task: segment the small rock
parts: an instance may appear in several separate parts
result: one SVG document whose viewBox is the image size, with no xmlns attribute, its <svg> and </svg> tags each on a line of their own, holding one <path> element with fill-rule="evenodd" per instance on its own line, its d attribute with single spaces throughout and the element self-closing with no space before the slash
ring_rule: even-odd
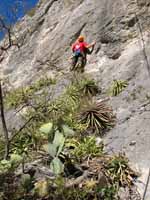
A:
<svg viewBox="0 0 150 200">
<path fill-rule="evenodd" d="M 98 146 L 103 143 L 103 142 L 102 138 L 98 137 L 96 137 L 96 145 Z"/>
<path fill-rule="evenodd" d="M 130 195 L 129 190 L 130 189 L 121 187 L 119 190 L 118 195 L 120 200 L 129 200 L 130 199 Z"/>
<path fill-rule="evenodd" d="M 131 141 L 129 145 L 131 146 L 136 145 L 136 141 Z"/>
<path fill-rule="evenodd" d="M 108 182 L 106 177 L 101 171 L 98 175 L 99 186 L 102 187 L 106 187 L 108 184 Z"/>
</svg>

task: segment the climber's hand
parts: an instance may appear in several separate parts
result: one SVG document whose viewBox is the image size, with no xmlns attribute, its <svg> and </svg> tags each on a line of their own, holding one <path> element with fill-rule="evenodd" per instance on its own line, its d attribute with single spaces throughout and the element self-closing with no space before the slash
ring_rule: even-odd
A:
<svg viewBox="0 0 150 200">
<path fill-rule="evenodd" d="M 95 46 L 96 42 L 95 40 L 92 44 L 92 46 Z"/>
</svg>

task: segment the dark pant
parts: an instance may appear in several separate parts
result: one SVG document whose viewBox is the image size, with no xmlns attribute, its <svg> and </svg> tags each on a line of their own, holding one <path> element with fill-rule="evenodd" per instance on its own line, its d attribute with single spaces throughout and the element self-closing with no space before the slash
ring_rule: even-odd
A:
<svg viewBox="0 0 150 200">
<path fill-rule="evenodd" d="M 87 48 L 88 49 L 84 50 L 86 51 L 77 56 L 75 54 L 72 59 L 72 70 L 74 70 L 80 56 L 81 60 L 82 64 L 81 63 L 82 67 L 81 65 L 82 70 L 81 70 L 83 73 L 84 69 L 84 68 L 87 62 L 87 54 L 92 54 L 92 53 L 94 49 L 94 48 L 93 46 L 91 50 Z"/>
</svg>

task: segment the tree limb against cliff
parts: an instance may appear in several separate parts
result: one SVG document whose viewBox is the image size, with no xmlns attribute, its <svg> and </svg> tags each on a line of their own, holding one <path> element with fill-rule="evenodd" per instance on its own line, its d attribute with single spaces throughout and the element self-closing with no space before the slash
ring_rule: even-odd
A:
<svg viewBox="0 0 150 200">
<path fill-rule="evenodd" d="M 4 54 L 13 46 L 15 46 L 19 48 L 19 46 L 12 38 L 12 31 L 11 26 L 6 25 L 6 24 L 3 18 L 0 15 L 0 31 L 4 32 L 5 34 L 5 41 L 3 42 L 2 43 L 0 47 L 0 64 L 1 64 L 4 58 Z M 7 126 L 7 125 L 4 112 L 3 94 L 2 87 L 2 77 L 0 77 L 0 112 L 2 125 L 3 131 L 5 142 L 5 150 L 4 159 L 7 159 L 9 154 L 9 145 L 10 147 L 9 136 Z"/>
</svg>

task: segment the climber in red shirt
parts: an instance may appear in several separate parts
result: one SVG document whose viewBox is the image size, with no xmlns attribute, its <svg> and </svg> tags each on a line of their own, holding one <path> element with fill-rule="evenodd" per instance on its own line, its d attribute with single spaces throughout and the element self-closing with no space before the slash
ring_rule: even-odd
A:
<svg viewBox="0 0 150 200">
<path fill-rule="evenodd" d="M 71 70 L 73 70 L 75 67 L 78 61 L 79 57 L 80 57 L 82 61 L 81 72 L 84 72 L 84 66 L 86 65 L 87 57 L 86 59 L 87 55 L 87 54 L 91 54 L 93 52 L 95 44 L 95 42 L 91 43 L 93 44 L 86 44 L 88 43 L 84 42 L 84 38 L 83 36 L 79 36 L 77 40 L 72 46 L 72 50 L 74 55 L 73 54 L 72 61 L 72 66 Z M 91 46 L 92 48 L 90 51 Z"/>
</svg>

